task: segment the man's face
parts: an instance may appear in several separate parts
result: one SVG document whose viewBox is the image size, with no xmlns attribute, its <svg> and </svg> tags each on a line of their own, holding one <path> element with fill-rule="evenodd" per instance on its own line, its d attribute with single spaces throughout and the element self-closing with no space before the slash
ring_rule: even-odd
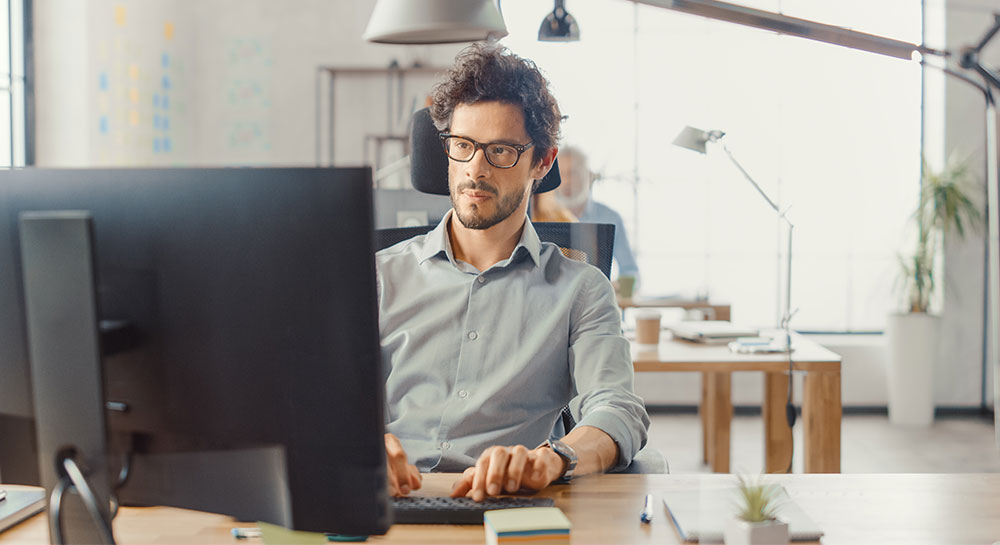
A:
<svg viewBox="0 0 1000 545">
<path fill-rule="evenodd" d="M 494 167 L 486 159 L 482 150 L 477 150 L 470 162 L 449 161 L 449 185 L 452 203 L 456 214 L 463 226 L 470 229 L 487 229 L 503 221 L 517 212 L 523 217 L 527 204 L 527 197 L 542 165 L 532 167 L 534 148 L 525 151 L 514 167 L 505 169 Z M 525 126 L 523 112 L 519 106 L 493 101 L 457 105 L 453 112 L 449 131 L 452 135 L 465 137 L 480 143 L 500 143 L 526 145 L 530 142 Z"/>
<path fill-rule="evenodd" d="M 560 203 L 571 208 L 578 208 L 585 205 L 590 195 L 591 175 L 585 158 L 576 153 L 572 153 L 559 156 L 559 168 L 561 181 L 556 194 Z"/>
</svg>

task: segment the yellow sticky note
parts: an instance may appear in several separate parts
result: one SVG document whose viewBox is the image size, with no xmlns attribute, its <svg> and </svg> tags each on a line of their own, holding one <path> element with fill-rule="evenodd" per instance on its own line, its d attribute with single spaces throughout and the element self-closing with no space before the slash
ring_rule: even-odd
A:
<svg viewBox="0 0 1000 545">
<path fill-rule="evenodd" d="M 134 104 L 138 104 L 139 102 L 139 94 L 138 89 L 134 88 L 130 88 L 129 93 L 130 101 Z"/>
<path fill-rule="evenodd" d="M 130 64 L 128 68 L 128 72 L 130 79 L 136 80 L 139 76 L 139 70 L 137 64 Z"/>
<path fill-rule="evenodd" d="M 169 40 L 172 39 L 174 32 L 174 25 L 170 22 L 166 22 L 164 25 L 164 33 L 165 39 Z"/>
<path fill-rule="evenodd" d="M 132 126 L 137 126 L 139 123 L 139 115 L 138 111 L 132 110 L 130 113 L 129 117 L 130 123 Z"/>
<path fill-rule="evenodd" d="M 327 545 L 327 539 L 325 533 L 319 533 L 290 530 L 280 526 L 262 522 L 257 522 L 261 532 L 262 541 L 266 544 L 309 545 Z"/>
<path fill-rule="evenodd" d="M 114 20 L 116 25 L 120 26 L 124 26 L 126 23 L 126 8 L 123 6 L 115 6 L 114 11 Z"/>
</svg>

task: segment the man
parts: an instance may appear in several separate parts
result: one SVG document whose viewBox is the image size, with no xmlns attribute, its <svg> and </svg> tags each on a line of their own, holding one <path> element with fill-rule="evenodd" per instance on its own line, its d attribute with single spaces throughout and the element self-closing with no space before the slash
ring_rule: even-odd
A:
<svg viewBox="0 0 1000 545">
<path fill-rule="evenodd" d="M 583 151 L 574 147 L 567 147 L 559 154 L 559 169 L 562 182 L 555 192 L 559 202 L 569 210 L 579 221 L 594 223 L 609 223 L 615 225 L 614 260 L 617 262 L 620 276 L 630 276 L 638 280 L 639 270 L 628 240 L 623 220 L 615 210 L 591 199 L 592 186 L 596 177 L 588 168 L 587 158 Z"/>
<path fill-rule="evenodd" d="M 634 394 L 629 345 L 621 334 L 619 314 L 611 285 L 597 268 L 565 258 L 554 244 L 542 244 L 526 216 L 528 197 L 555 162 L 561 115 L 538 68 L 499 46 L 478 44 L 462 51 L 444 81 L 435 88 L 431 113 L 449 159 L 449 186 L 453 207 L 434 230 L 377 253 L 380 329 L 386 375 L 387 419 L 386 447 L 391 491 L 398 496 L 420 487 L 419 471 L 464 471 L 451 493 L 476 499 L 527 489 L 541 489 L 561 477 L 625 467 L 645 442 L 648 419 L 641 400 Z M 569 402 L 580 422 L 561 442 L 547 442 L 563 406 Z"/>
</svg>

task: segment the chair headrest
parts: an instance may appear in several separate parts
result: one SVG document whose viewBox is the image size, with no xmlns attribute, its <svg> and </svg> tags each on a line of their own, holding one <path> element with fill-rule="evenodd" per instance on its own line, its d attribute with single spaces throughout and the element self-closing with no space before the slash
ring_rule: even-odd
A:
<svg viewBox="0 0 1000 545">
<path fill-rule="evenodd" d="M 410 146 L 411 182 L 414 188 L 423 193 L 449 195 L 448 180 L 448 160 L 438 135 L 439 133 L 432 120 L 427 107 L 418 111 L 413 115 Z M 543 193 L 557 188 L 561 181 L 558 168 L 558 159 L 537 187 L 534 193 Z"/>
</svg>

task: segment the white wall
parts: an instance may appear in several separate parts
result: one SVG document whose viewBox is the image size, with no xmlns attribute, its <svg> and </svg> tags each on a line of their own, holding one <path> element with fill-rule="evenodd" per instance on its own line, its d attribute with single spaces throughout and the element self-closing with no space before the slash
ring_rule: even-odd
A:
<svg viewBox="0 0 1000 545">
<path fill-rule="evenodd" d="M 152 165 L 315 165 L 316 73 L 319 65 L 385 67 L 394 59 L 407 66 L 418 60 L 429 65 L 449 65 L 460 45 L 410 47 L 369 44 L 360 39 L 375 0 L 346 1 L 328 0 L 210 0 L 183 2 L 160 0 L 37 0 L 35 23 L 39 166 Z M 373 101 L 371 88 L 348 90 L 341 100 L 353 107 L 337 113 L 347 134 L 361 133 L 383 114 L 384 100 Z M 337 159 L 339 163 L 361 164 L 360 146 Z M 153 105 L 154 95 L 168 94 L 169 108 Z M 169 114 L 169 128 L 164 130 L 156 116 Z M 161 146 L 168 132 L 171 143 L 169 152 Z M 374 82 L 380 93 L 385 87 L 384 80 Z M 163 89 L 163 78 L 168 77 L 170 89 Z M 102 127 L 101 116 L 109 118 Z"/>
</svg>

